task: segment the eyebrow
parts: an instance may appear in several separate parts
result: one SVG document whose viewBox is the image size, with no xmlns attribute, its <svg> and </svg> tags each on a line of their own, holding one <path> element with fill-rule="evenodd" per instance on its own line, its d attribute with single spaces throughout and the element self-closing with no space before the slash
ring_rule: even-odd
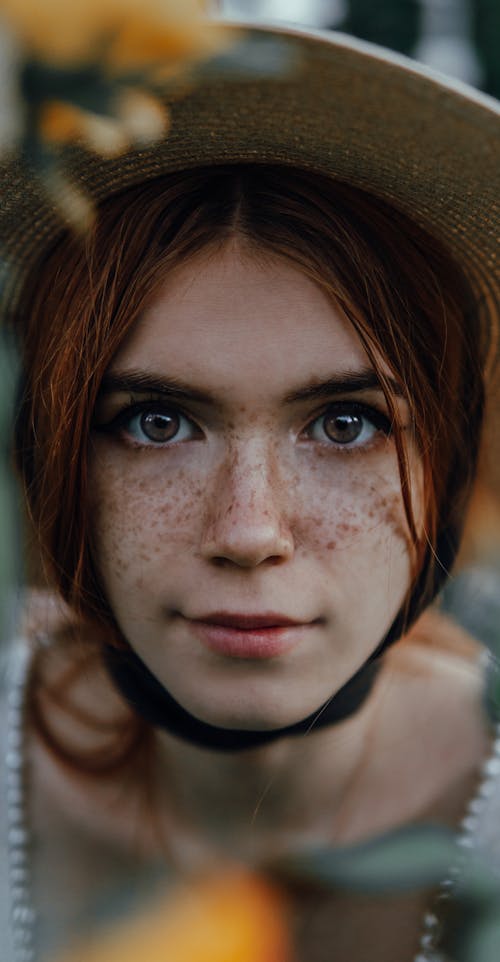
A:
<svg viewBox="0 0 500 962">
<path fill-rule="evenodd" d="M 209 392 L 202 391 L 179 379 L 171 377 L 167 378 L 157 374 L 140 371 L 129 370 L 124 372 L 106 374 L 101 383 L 99 394 L 105 396 L 114 393 L 132 393 L 155 394 L 187 400 L 191 400 L 208 405 L 213 405 L 217 403 L 215 397 Z"/>
<path fill-rule="evenodd" d="M 214 394 L 196 388 L 180 379 L 134 370 L 111 373 L 104 376 L 100 389 L 100 397 L 115 393 L 137 393 L 161 395 L 169 398 L 196 402 L 208 406 L 220 406 L 220 402 Z M 290 404 L 329 397 L 342 394 L 349 394 L 372 390 L 383 391 L 381 380 L 372 367 L 358 370 L 341 372 L 325 380 L 316 381 L 288 393 L 283 398 L 284 404 Z M 385 380 L 391 392 L 398 397 L 405 397 L 401 386 L 392 376 L 387 376 Z"/>
<path fill-rule="evenodd" d="M 371 368 L 365 368 L 355 372 L 351 371 L 341 372 L 326 380 L 320 381 L 314 381 L 309 385 L 289 393 L 284 397 L 285 403 L 293 403 L 306 400 L 325 398 L 339 394 L 348 394 L 372 390 L 384 391 L 381 380 L 375 371 Z M 405 397 L 401 386 L 392 376 L 386 376 L 384 379 L 392 394 L 398 397 Z"/>
</svg>

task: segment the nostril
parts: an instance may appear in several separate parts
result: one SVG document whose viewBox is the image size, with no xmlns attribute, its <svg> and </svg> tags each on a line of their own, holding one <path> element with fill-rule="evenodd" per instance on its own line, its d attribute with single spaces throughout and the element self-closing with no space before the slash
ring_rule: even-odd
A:
<svg viewBox="0 0 500 962">
<path fill-rule="evenodd" d="M 294 555 L 294 545 L 292 537 L 281 540 L 279 545 L 274 544 L 273 549 L 264 545 L 226 545 L 217 549 L 203 553 L 214 566 L 221 568 L 225 567 L 236 568 L 257 568 L 263 565 L 272 566 L 283 564 Z"/>
<path fill-rule="evenodd" d="M 221 555 L 219 556 L 215 556 L 210 559 L 212 563 L 217 567 L 221 567 L 222 568 L 233 564 L 229 559 Z"/>
<path fill-rule="evenodd" d="M 280 555 L 272 555 L 266 559 L 266 563 L 270 565 L 276 565 L 281 564 L 288 559 L 288 555 Z"/>
</svg>

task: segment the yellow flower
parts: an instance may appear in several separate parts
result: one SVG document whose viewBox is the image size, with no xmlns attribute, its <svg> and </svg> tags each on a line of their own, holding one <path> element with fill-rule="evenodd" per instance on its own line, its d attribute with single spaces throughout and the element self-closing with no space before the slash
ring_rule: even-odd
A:
<svg viewBox="0 0 500 962">
<path fill-rule="evenodd" d="M 31 154 L 31 159 L 48 194 L 67 222 L 79 231 L 84 231 L 92 221 L 94 214 L 91 202 L 78 187 L 64 179 L 64 157 L 57 148 L 66 144 L 79 144 L 105 157 L 113 157 L 131 148 L 162 139 L 168 132 L 170 121 L 168 110 L 155 95 L 161 86 L 175 79 L 175 99 L 186 94 L 192 81 L 190 67 L 236 41 L 236 35 L 205 17 L 205 0 L 41 0 L 0 0 L 0 13 L 21 48 L 19 89 L 30 109 L 19 115 L 19 139 Z"/>
<path fill-rule="evenodd" d="M 72 230 L 81 235 L 85 234 L 92 226 L 95 220 L 95 208 L 91 200 L 76 186 L 66 179 L 56 165 L 43 173 L 43 186 L 48 197 L 59 211 L 62 218 Z"/>
<path fill-rule="evenodd" d="M 125 150 L 129 144 L 121 124 L 113 118 L 107 117 L 83 110 L 76 106 L 58 101 L 49 101 L 44 103 L 40 111 L 39 124 L 40 135 L 48 144 L 82 143 L 104 156 L 118 155 Z"/>
<path fill-rule="evenodd" d="M 103 935 L 101 939 L 80 945 L 56 962 L 165 962 L 291 962 L 292 956 L 280 897 L 274 888 L 260 878 L 241 871 L 230 871 L 188 886 L 179 887 L 170 897 L 162 899 L 149 911 Z"/>
<path fill-rule="evenodd" d="M 135 69 L 150 63 L 153 58 L 183 60 L 208 55 L 220 46 L 222 33 L 215 24 L 207 25 L 203 15 L 205 4 L 200 0 L 70 0 L 0 0 L 0 13 L 4 14 L 21 40 L 28 55 L 59 66 L 71 65 L 107 56 L 107 43 L 110 67 L 117 70 Z"/>
<path fill-rule="evenodd" d="M 121 92 L 116 98 L 115 105 L 116 116 L 128 134 L 132 143 L 140 145 L 154 141 L 166 135 L 170 124 L 170 117 L 166 108 L 153 96 L 139 89 L 130 88 Z"/>
<path fill-rule="evenodd" d="M 60 145 L 67 143 L 80 143 L 104 157 L 110 157 L 118 155 L 133 145 L 147 144 L 164 136 L 167 132 L 169 124 L 169 116 L 167 111 L 155 97 L 140 90 L 126 89 L 116 95 L 113 116 L 106 116 L 82 109 L 72 104 L 60 101 L 45 101 L 40 108 L 38 127 L 40 135 L 47 144 Z"/>
</svg>

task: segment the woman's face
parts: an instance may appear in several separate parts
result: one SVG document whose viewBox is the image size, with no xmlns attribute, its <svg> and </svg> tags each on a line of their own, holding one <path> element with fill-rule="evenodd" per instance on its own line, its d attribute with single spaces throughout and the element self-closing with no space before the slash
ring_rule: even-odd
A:
<svg viewBox="0 0 500 962">
<path fill-rule="evenodd" d="M 379 643 L 400 608 L 409 585 L 411 548 L 403 506 L 395 446 L 384 396 L 356 333 L 319 288 L 290 263 L 270 256 L 258 258 L 233 244 L 219 253 L 202 254 L 174 272 L 121 347 L 105 377 L 96 412 L 90 462 L 92 535 L 97 564 L 109 602 L 125 637 L 156 676 L 185 708 L 204 721 L 226 727 L 266 729 L 291 724 L 310 714 L 347 681 Z M 403 426 L 410 427 L 406 401 L 397 397 Z"/>
</svg>

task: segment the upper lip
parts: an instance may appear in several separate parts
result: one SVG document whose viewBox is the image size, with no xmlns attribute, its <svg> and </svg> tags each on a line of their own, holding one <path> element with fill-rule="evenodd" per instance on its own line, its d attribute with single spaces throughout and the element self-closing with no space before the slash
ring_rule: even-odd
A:
<svg viewBox="0 0 500 962">
<path fill-rule="evenodd" d="M 268 612 L 256 614 L 241 613 L 237 612 L 217 611 L 188 619 L 193 621 L 244 630 L 302 625 L 309 622 L 302 621 L 274 612 Z"/>
</svg>

